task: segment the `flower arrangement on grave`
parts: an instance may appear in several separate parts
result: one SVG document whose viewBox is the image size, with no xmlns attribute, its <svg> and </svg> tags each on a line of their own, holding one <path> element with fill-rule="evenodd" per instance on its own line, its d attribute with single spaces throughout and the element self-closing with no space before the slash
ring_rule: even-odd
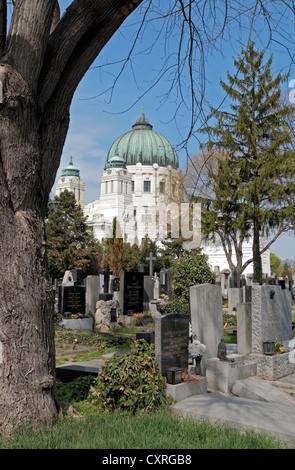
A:
<svg viewBox="0 0 295 470">
<path fill-rule="evenodd" d="M 169 299 L 168 295 L 164 294 L 161 294 L 160 296 L 163 300 L 168 301 Z"/>
<path fill-rule="evenodd" d="M 206 346 L 196 339 L 194 339 L 189 345 L 188 349 L 191 356 L 195 359 L 201 360 L 205 351 L 206 351 Z"/>
<path fill-rule="evenodd" d="M 200 342 L 200 341 L 195 338 L 195 335 L 191 336 L 194 338 L 190 344 L 189 343 L 188 350 L 189 352 L 195 361 L 195 371 L 196 375 L 200 375 L 201 373 L 201 360 L 205 351 L 206 351 L 206 346 Z"/>
<path fill-rule="evenodd" d="M 275 352 L 279 353 L 283 353 L 284 351 L 284 349 L 281 342 L 276 338 L 274 340 L 274 348 Z"/>
<path fill-rule="evenodd" d="M 83 314 L 79 312 L 75 314 L 71 314 L 70 318 L 73 319 L 86 318 L 87 316 L 88 315 Z"/>
</svg>

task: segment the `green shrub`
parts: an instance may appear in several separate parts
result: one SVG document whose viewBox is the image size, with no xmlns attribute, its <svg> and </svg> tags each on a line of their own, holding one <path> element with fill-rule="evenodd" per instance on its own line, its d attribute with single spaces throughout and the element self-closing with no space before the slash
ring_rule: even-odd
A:
<svg viewBox="0 0 295 470">
<path fill-rule="evenodd" d="M 173 300 L 162 305 L 161 304 L 160 311 L 162 314 L 173 313 L 185 314 L 189 315 L 190 311 L 189 302 L 182 298 L 178 299 L 178 298 Z"/>
<path fill-rule="evenodd" d="M 90 375 L 82 377 L 78 377 L 71 382 L 63 384 L 63 383 L 58 384 L 58 390 L 57 392 L 59 401 L 63 401 L 68 402 L 85 400 L 87 398 L 91 385 L 95 382 L 96 378 Z"/>
<path fill-rule="evenodd" d="M 166 395 L 166 384 L 165 380 L 158 370 L 158 366 L 155 359 L 154 346 L 149 344 L 144 340 L 137 340 L 134 344 L 131 350 L 123 355 L 113 355 L 104 365 L 95 383 L 91 388 L 89 394 L 89 400 L 103 409 L 111 411 L 117 409 L 134 413 L 141 411 L 154 411 L 170 404 L 170 401 Z"/>
<path fill-rule="evenodd" d="M 215 279 L 215 274 L 211 270 L 208 264 L 208 257 L 205 255 L 190 253 L 177 260 L 173 265 L 173 292 L 174 298 L 183 299 L 189 302 L 189 287 L 198 284 L 203 284 Z"/>
<path fill-rule="evenodd" d="M 195 253 L 189 253 L 173 262 L 172 270 L 173 286 L 173 294 L 174 300 L 162 305 L 160 309 L 161 313 L 176 313 L 189 314 L 190 311 L 189 306 L 189 287 L 198 284 L 203 284 L 214 281 L 215 275 L 211 270 L 208 264 L 208 259 L 206 255 Z"/>
</svg>

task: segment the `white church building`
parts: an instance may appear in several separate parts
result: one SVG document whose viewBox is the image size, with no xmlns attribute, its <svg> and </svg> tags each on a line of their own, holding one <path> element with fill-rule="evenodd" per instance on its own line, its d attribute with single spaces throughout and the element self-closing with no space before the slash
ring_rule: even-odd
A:
<svg viewBox="0 0 295 470">
<path fill-rule="evenodd" d="M 147 235 L 153 240 L 160 242 L 171 232 L 173 238 L 177 238 L 180 229 L 179 220 L 181 220 L 181 235 L 184 226 L 188 226 L 189 216 L 186 212 L 186 204 L 180 204 L 184 197 L 182 188 L 183 176 L 179 166 L 178 156 L 173 146 L 164 136 L 155 131 L 142 112 L 130 131 L 126 132 L 115 140 L 108 151 L 104 169 L 101 176 L 101 193 L 99 199 L 85 205 L 85 185 L 80 176 L 80 171 L 73 164 L 71 158 L 68 166 L 63 169 L 61 176 L 56 184 L 56 196 L 66 189 L 74 192 L 77 202 L 82 208 L 89 224 L 93 227 L 94 236 L 100 240 L 113 236 L 113 224 L 116 220 L 117 236 L 122 237 L 124 242 L 140 244 L 142 239 Z M 218 265 L 220 272 L 229 269 L 222 246 L 202 244 L 203 252 L 208 255 L 208 260 L 212 269 Z M 270 255 L 268 250 L 262 255 L 263 273 L 270 275 Z M 252 257 L 252 246 L 251 241 L 243 244 L 243 263 Z M 252 263 L 246 269 L 243 274 L 249 274 L 253 272 Z M 189 234 L 195 233 L 193 228 Z"/>
</svg>

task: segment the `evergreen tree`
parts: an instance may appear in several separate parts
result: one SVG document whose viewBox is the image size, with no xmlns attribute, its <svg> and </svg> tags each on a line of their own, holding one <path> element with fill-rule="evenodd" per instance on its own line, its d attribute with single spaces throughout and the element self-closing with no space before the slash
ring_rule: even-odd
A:
<svg viewBox="0 0 295 470">
<path fill-rule="evenodd" d="M 113 276 L 120 276 L 120 273 L 123 267 L 122 261 L 123 255 L 123 242 L 122 238 L 119 238 L 115 237 L 112 244 L 110 246 L 110 268 Z"/>
<path fill-rule="evenodd" d="M 122 266 L 124 270 L 137 270 L 138 266 L 141 262 L 141 252 L 139 247 L 136 243 L 131 246 L 129 242 L 126 243 L 124 243 L 123 248 L 122 262 Z"/>
<path fill-rule="evenodd" d="M 66 190 L 49 202 L 48 219 L 46 224 L 47 244 L 48 259 L 50 274 L 52 278 L 62 277 L 66 269 L 77 269 L 78 276 L 81 281 L 87 274 L 94 274 L 98 272 L 98 265 L 99 261 L 102 256 L 102 249 L 98 241 L 94 239 L 92 228 L 86 225 L 86 218 L 83 213 L 81 206 L 77 205 L 73 192 Z"/>
<path fill-rule="evenodd" d="M 292 135 L 287 119 L 294 111 L 292 105 L 282 105 L 280 86 L 284 79 L 280 74 L 274 78 L 271 73 L 272 57 L 264 64 L 264 53 L 255 50 L 253 42 L 234 62 L 237 72 L 234 76 L 228 74 L 228 85 L 221 80 L 221 85 L 231 100 L 230 110 L 224 111 L 211 109 L 216 121 L 216 125 L 202 130 L 213 135 L 206 145 L 209 151 L 214 149 L 225 153 L 226 157 L 218 160 L 218 171 L 210 173 L 214 190 L 214 199 L 203 198 L 202 231 L 208 236 L 222 231 L 224 237 L 222 241 L 225 247 L 225 240 L 234 239 L 236 252 L 241 261 L 242 251 L 241 242 L 252 234 L 253 238 L 253 250 L 254 282 L 262 283 L 262 273 L 260 235 L 282 226 L 291 218 L 294 211 L 294 151 L 291 147 Z M 237 239 L 233 235 L 239 234 L 239 245 Z M 243 269 L 240 261 L 239 271 Z"/>
<path fill-rule="evenodd" d="M 278 274 L 278 271 L 281 265 L 281 260 L 277 256 L 272 253 L 270 253 L 270 258 L 271 274 Z"/>
</svg>

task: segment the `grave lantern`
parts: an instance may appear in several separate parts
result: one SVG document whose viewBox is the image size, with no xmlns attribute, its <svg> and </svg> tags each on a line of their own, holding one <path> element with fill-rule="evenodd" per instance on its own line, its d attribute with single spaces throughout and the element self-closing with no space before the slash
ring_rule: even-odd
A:
<svg viewBox="0 0 295 470">
<path fill-rule="evenodd" d="M 136 340 L 144 339 L 148 344 L 154 343 L 154 339 L 153 332 L 149 331 L 140 331 L 136 333 Z"/>
<path fill-rule="evenodd" d="M 166 372 L 167 376 L 167 383 L 175 385 L 181 383 L 182 373 L 182 368 L 172 367 L 171 368 L 167 368 Z"/>
<path fill-rule="evenodd" d="M 220 343 L 218 345 L 218 349 L 217 356 L 220 360 L 224 360 L 226 359 L 226 355 L 227 351 L 226 348 L 226 344 L 224 343 L 224 339 L 222 338 Z"/>
<path fill-rule="evenodd" d="M 263 342 L 263 350 L 265 355 L 274 355 L 274 341 L 265 341 L 267 342 Z"/>
</svg>

